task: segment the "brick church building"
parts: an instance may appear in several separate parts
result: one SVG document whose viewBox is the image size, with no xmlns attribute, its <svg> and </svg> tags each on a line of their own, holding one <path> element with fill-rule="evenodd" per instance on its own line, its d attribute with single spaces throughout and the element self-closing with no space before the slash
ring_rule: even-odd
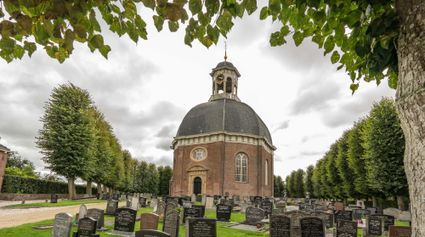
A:
<svg viewBox="0 0 425 237">
<path fill-rule="evenodd" d="M 212 94 L 208 102 L 197 105 L 188 112 L 182 121 L 172 145 L 174 151 L 173 170 L 173 176 L 171 182 L 171 195 L 176 196 L 196 194 L 216 195 L 263 196 L 273 196 L 273 156 L 275 148 L 269 130 L 262 120 L 250 106 L 242 102 L 238 97 L 238 81 L 240 74 L 236 67 L 231 63 L 225 60 L 217 65 L 210 74 L 212 78 Z"/>
</svg>

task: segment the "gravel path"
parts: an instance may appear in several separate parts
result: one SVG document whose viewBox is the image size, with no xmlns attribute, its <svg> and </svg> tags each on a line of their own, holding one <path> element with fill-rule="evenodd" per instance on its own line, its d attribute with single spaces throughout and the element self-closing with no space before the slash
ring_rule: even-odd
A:
<svg viewBox="0 0 425 237">
<path fill-rule="evenodd" d="M 56 214 L 62 212 L 69 213 L 74 216 L 79 210 L 79 205 L 74 206 L 54 207 L 31 208 L 13 209 L 8 209 L 0 208 L 0 228 L 12 227 L 28 223 L 32 223 L 44 220 L 53 219 Z M 97 203 L 95 204 L 84 204 L 89 208 L 95 208 L 106 209 L 106 203 Z"/>
</svg>

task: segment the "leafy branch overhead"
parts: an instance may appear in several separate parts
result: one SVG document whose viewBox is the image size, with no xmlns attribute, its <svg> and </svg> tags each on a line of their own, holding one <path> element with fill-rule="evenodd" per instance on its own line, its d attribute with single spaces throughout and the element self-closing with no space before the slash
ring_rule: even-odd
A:
<svg viewBox="0 0 425 237">
<path fill-rule="evenodd" d="M 49 56 L 62 62 L 72 54 L 75 41 L 86 44 L 92 52 L 97 50 L 106 58 L 111 49 L 104 41 L 99 21 L 101 17 L 111 31 L 121 36 L 127 34 L 135 43 L 140 39 L 147 39 L 146 23 L 139 13 L 142 8 L 150 8 L 153 12 L 153 22 L 157 30 L 161 31 L 166 23 L 171 32 L 177 31 L 180 25 L 186 26 L 184 42 L 189 46 L 196 39 L 207 47 L 218 42 L 220 35 L 225 37 L 232 28 L 234 20 L 257 11 L 257 0 L 174 0 L 170 2 L 166 0 L 124 0 L 120 1 L 102 0 L 74 1 L 44 0 L 3 0 L 0 13 L 3 18 L 0 23 L 1 38 L 0 43 L 0 56 L 8 62 L 22 58 L 26 52 L 30 57 L 39 46 L 43 47 Z M 285 44 L 290 34 L 298 47 L 305 38 L 309 38 L 324 50 L 324 54 L 331 54 L 331 62 L 340 64 L 338 69 L 345 68 L 352 81 L 351 90 L 356 91 L 360 79 L 367 81 L 377 80 L 378 85 L 383 78 L 388 78 L 390 87 L 395 88 L 397 84 L 397 41 L 399 26 L 393 1 L 379 0 L 360 0 L 356 1 L 336 0 L 269 0 L 268 5 L 263 7 L 260 12 L 260 20 L 272 19 L 275 24 L 281 24 L 281 29 L 271 34 L 270 43 L 273 47 Z"/>
</svg>

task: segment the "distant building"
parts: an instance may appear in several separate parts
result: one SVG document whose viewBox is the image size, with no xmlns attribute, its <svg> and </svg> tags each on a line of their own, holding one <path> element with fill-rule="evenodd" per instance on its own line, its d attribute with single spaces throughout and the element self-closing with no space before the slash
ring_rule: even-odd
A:
<svg viewBox="0 0 425 237">
<path fill-rule="evenodd" d="M 173 175 L 171 183 L 171 194 L 175 196 L 197 194 L 215 195 L 264 196 L 273 196 L 273 156 L 275 148 L 269 130 L 262 120 L 250 106 L 240 101 L 238 97 L 238 81 L 240 74 L 235 66 L 231 62 L 223 61 L 214 68 L 210 74 L 212 78 L 212 94 L 208 102 L 197 105 L 188 112 L 182 121 L 172 145 L 174 151 L 173 170 Z"/>
<path fill-rule="evenodd" d="M 0 144 L 0 191 L 1 193 L 2 183 L 3 185 L 3 180 L 5 172 L 6 165 L 8 158 L 8 153 L 11 151 L 8 148 Z"/>
</svg>

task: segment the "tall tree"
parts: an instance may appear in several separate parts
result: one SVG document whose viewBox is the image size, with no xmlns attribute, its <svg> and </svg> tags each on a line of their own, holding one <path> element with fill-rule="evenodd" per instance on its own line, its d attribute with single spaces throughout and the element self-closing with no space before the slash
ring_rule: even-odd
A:
<svg viewBox="0 0 425 237">
<path fill-rule="evenodd" d="M 168 195 L 170 190 L 169 187 L 172 176 L 172 168 L 169 166 L 159 166 L 158 169 L 159 181 L 158 185 L 158 189 L 159 195 Z"/>
<path fill-rule="evenodd" d="M 397 196 L 398 205 L 400 209 L 404 209 L 403 201 L 403 197 L 408 191 L 407 182 L 403 165 L 404 146 L 405 142 L 403 133 L 400 126 L 400 122 L 395 107 L 394 101 L 390 99 L 383 99 L 378 103 L 374 104 L 370 114 L 366 129 L 364 131 L 365 156 L 367 160 L 367 176 L 368 182 L 372 189 L 380 190 L 386 196 Z"/>
<path fill-rule="evenodd" d="M 341 186 L 342 181 L 339 175 L 338 176 L 338 171 L 336 166 L 336 162 L 338 151 L 338 145 L 336 141 L 335 143 L 331 145 L 330 150 L 326 153 L 325 157 L 326 163 L 326 176 L 329 188 L 330 189 L 328 193 L 333 198 L 343 198 L 342 184 Z"/>
<path fill-rule="evenodd" d="M 95 126 L 89 112 L 92 106 L 92 102 L 88 92 L 70 83 L 61 85 L 53 89 L 51 96 L 45 107 L 45 112 L 41 120 L 43 123 L 43 127 L 39 132 L 37 139 L 37 146 L 40 148 L 43 155 L 43 159 L 49 166 L 47 167 L 56 173 L 65 176 L 68 180 L 69 198 L 74 199 L 76 194 L 74 181 L 77 177 L 81 177 L 90 172 L 90 162 L 91 154 L 95 139 Z"/>
<path fill-rule="evenodd" d="M 313 175 L 314 167 L 315 166 L 311 165 L 307 167 L 305 181 L 305 190 L 306 194 L 308 192 L 310 197 L 315 197 L 315 195 L 313 185 Z"/>
<path fill-rule="evenodd" d="M 348 162 L 348 141 L 349 133 L 352 131 L 345 131 L 342 136 L 338 141 L 338 151 L 336 161 L 336 165 L 338 172 L 339 175 L 342 181 L 343 191 L 343 196 L 346 197 L 358 197 L 358 193 L 355 192 L 354 185 L 354 174 L 353 170 L 349 167 Z"/>
<path fill-rule="evenodd" d="M 300 198 L 301 198 L 305 197 L 304 180 L 305 173 L 304 170 L 300 169 L 298 169 L 295 173 L 294 177 L 294 181 L 293 181 L 295 189 L 295 197 Z"/>
</svg>

